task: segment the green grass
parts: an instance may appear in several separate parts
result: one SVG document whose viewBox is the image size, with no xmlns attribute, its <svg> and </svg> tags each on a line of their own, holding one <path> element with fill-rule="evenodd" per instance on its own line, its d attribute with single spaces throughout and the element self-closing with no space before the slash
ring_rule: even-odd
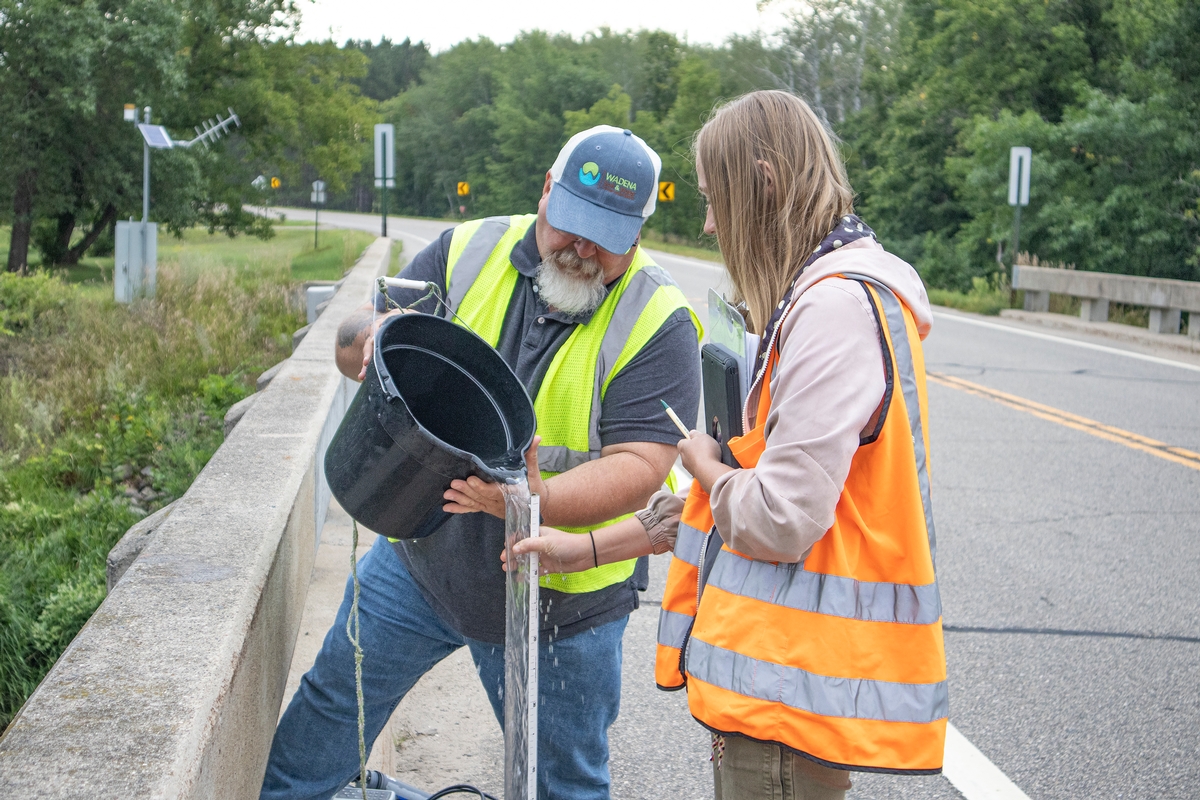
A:
<svg viewBox="0 0 1200 800">
<path fill-rule="evenodd" d="M 74 270 L 38 271 L 27 277 L 0 273 L 0 551 L 0 728 L 9 720 L 103 598 L 105 554 L 134 522 L 182 495 L 222 441 L 221 420 L 230 405 L 253 391 L 256 375 L 289 354 L 292 332 L 305 324 L 295 285 L 310 276 L 340 277 L 372 236 L 334 233 L 313 254 L 310 230 L 282 231 L 273 240 L 233 239 L 189 230 L 182 239 L 160 238 L 157 298 L 125 306 L 116 304 L 102 268 L 86 264 Z"/>
<path fill-rule="evenodd" d="M 998 315 L 1002 309 L 1009 308 L 1011 304 L 1011 293 L 1006 281 L 1000 276 L 991 280 L 981 277 L 973 278 L 973 288 L 967 293 L 950 290 L 931 288 L 927 289 L 930 302 L 934 304 L 986 315 Z"/>
<path fill-rule="evenodd" d="M 350 230 L 323 230 L 319 232 L 318 243 L 319 249 L 312 249 L 312 236 L 311 229 L 307 232 L 307 247 L 292 259 L 291 270 L 294 278 L 301 281 L 314 280 L 336 280 L 341 278 L 345 269 L 344 264 L 353 262 L 361 252 L 375 240 L 375 236 L 366 232 Z M 393 247 L 398 250 L 398 242 Z"/>
<path fill-rule="evenodd" d="M 642 240 L 647 247 L 678 255 L 719 263 L 723 263 L 723 259 L 719 250 L 697 245 L 683 244 L 679 237 L 671 236 L 665 240 L 660 232 L 644 227 L 642 233 Z"/>
<path fill-rule="evenodd" d="M 79 264 L 69 267 L 55 268 L 55 271 L 63 275 L 65 280 L 72 282 L 111 280 L 114 258 L 110 256 L 94 256 L 88 255 L 81 259 Z M 0 271 L 6 267 L 10 246 L 11 226 L 0 226 Z M 38 269 L 43 266 L 40 252 L 32 246 L 28 254 L 28 262 L 31 269 Z"/>
</svg>

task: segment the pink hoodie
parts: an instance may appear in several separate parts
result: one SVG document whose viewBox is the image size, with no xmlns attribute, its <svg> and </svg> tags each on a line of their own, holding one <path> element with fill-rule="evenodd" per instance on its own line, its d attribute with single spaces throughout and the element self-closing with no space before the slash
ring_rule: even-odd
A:
<svg viewBox="0 0 1200 800">
<path fill-rule="evenodd" d="M 875 416 L 884 396 L 885 375 L 878 323 L 863 287 L 857 281 L 832 276 L 851 272 L 867 276 L 889 287 L 913 313 L 922 340 L 931 330 L 932 317 L 925 288 L 912 266 L 887 252 L 873 239 L 861 239 L 817 260 L 800 277 L 791 307 L 786 313 L 779 332 L 780 359 L 774 371 L 771 389 L 772 404 L 765 427 L 766 449 L 755 468 L 732 471 L 715 481 L 711 494 L 712 511 L 718 529 L 731 548 L 758 560 L 799 562 L 833 524 L 835 510 L 861 436 Z M 753 426 L 759 391 L 754 390 L 748 402 L 748 419 Z"/>
<path fill-rule="evenodd" d="M 777 336 L 780 358 L 774 371 L 771 389 L 772 404 L 765 427 L 766 449 L 755 468 L 731 471 L 713 483 L 711 505 L 716 525 L 726 543 L 736 551 L 759 560 L 798 563 L 833 524 L 835 510 L 863 432 L 874 419 L 884 396 L 885 375 L 878 323 L 863 287 L 857 281 L 832 276 L 851 272 L 867 276 L 889 287 L 913 313 L 922 340 L 931 330 L 932 317 L 925 288 L 911 265 L 888 253 L 872 239 L 861 239 L 817 260 L 801 276 Z M 653 497 L 649 507 L 659 519 L 675 518 L 682 508 L 681 498 L 663 492 Z M 753 426 L 759 392 L 756 387 L 748 401 L 748 419 Z"/>
</svg>

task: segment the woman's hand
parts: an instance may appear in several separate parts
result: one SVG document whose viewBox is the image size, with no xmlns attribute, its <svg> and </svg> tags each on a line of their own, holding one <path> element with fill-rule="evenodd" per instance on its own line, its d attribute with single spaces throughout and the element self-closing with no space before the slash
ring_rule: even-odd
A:
<svg viewBox="0 0 1200 800">
<path fill-rule="evenodd" d="M 457 514 L 484 512 L 503 520 L 505 516 L 504 494 L 499 484 L 485 481 L 475 476 L 471 476 L 464 480 L 454 480 L 443 496 L 448 502 L 442 507 L 444 511 Z M 525 457 L 530 493 L 540 495 L 544 504 L 546 497 L 546 488 L 538 468 L 537 449 L 541 439 L 535 436 Z M 542 515 L 546 515 L 543 507 Z"/>
<path fill-rule="evenodd" d="M 545 527 L 540 529 L 540 537 L 524 539 L 515 543 L 512 547 L 514 554 L 518 556 L 534 552 L 539 553 L 539 570 L 540 574 L 579 572 L 593 567 L 595 563 L 590 535 L 586 533 L 582 534 L 568 533 Z M 502 549 L 501 556 L 504 570 L 509 572 L 510 566 L 507 561 L 507 553 Z"/>
<path fill-rule="evenodd" d="M 678 445 L 683 467 L 698 480 L 702 488 L 706 493 L 711 491 L 712 484 L 723 474 L 733 469 L 721 461 L 721 446 L 715 439 L 708 435 L 693 430 L 689 438 L 681 440 Z"/>
</svg>

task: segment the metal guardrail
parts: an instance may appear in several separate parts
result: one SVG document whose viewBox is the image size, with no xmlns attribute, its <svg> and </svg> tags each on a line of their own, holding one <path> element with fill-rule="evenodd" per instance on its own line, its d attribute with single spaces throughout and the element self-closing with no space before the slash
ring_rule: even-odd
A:
<svg viewBox="0 0 1200 800">
<path fill-rule="evenodd" d="M 1153 278 L 1023 265 L 1013 267 L 1012 288 L 1025 290 L 1025 311 L 1044 312 L 1049 310 L 1050 293 L 1079 297 L 1082 301 L 1080 315 L 1085 321 L 1107 322 L 1110 302 L 1146 307 L 1150 310 L 1149 330 L 1154 333 L 1176 334 L 1180 332 L 1181 311 L 1189 311 L 1188 336 L 1200 339 L 1200 282 Z"/>
<path fill-rule="evenodd" d="M 322 468 L 323 450 L 357 387 L 338 373 L 332 360 L 337 324 L 368 297 L 376 277 L 388 266 L 391 243 L 381 238 L 367 250 L 298 347 L 256 399 L 186 493 L 178 501 L 0 739 L 0 794 L 7 797 L 72 798 L 82 795 L 110 798 L 256 798 L 279 712 L 328 499 Z"/>
</svg>

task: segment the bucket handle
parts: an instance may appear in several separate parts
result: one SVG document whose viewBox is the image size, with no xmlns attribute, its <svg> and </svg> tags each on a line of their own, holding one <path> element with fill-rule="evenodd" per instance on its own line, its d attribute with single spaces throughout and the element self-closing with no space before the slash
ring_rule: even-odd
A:
<svg viewBox="0 0 1200 800">
<path fill-rule="evenodd" d="M 407 279 L 379 276 L 377 280 L 377 290 L 385 299 L 386 307 L 390 309 L 403 310 L 409 310 L 432 297 L 438 305 L 443 308 L 468 330 L 478 336 L 466 321 L 462 319 L 443 297 L 440 289 L 436 283 Z M 388 287 L 416 290 L 426 290 L 426 294 L 406 307 L 402 307 L 392 300 L 387 290 Z M 378 312 L 374 312 L 376 318 Z"/>
</svg>

